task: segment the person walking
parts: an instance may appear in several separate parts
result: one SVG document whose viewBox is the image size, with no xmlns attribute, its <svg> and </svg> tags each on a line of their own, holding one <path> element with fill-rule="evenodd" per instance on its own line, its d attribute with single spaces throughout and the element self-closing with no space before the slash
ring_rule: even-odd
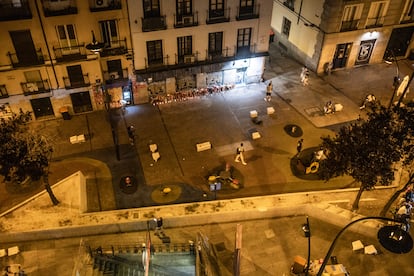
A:
<svg viewBox="0 0 414 276">
<path fill-rule="evenodd" d="M 301 82 L 303 86 L 307 86 L 308 84 L 309 75 L 309 71 L 307 67 L 305 66 L 303 66 L 301 72 L 300 76 Z"/>
<path fill-rule="evenodd" d="M 272 81 L 269 81 L 269 82 L 266 88 L 266 97 L 263 99 L 266 101 L 271 101 L 271 95 L 273 90 L 273 86 Z"/>
<path fill-rule="evenodd" d="M 241 161 L 243 165 L 247 165 L 247 164 L 244 159 L 244 150 L 245 152 L 244 147 L 242 142 L 239 147 L 237 147 L 236 153 L 235 162 L 239 162 Z"/>
<path fill-rule="evenodd" d="M 135 141 L 135 130 L 134 126 L 131 125 L 127 127 L 127 130 L 130 144 L 133 146 Z"/>
<path fill-rule="evenodd" d="M 304 139 L 300 139 L 297 144 L 297 154 L 299 158 L 300 152 L 301 154 Z"/>
</svg>

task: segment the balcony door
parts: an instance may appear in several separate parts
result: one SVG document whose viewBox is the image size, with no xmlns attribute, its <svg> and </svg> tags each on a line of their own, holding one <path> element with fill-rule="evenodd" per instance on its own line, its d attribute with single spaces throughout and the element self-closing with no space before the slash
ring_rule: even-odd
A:
<svg viewBox="0 0 414 276">
<path fill-rule="evenodd" d="M 177 21 L 182 21 L 182 17 L 192 15 L 192 0 L 177 0 L 176 5 Z"/>
<path fill-rule="evenodd" d="M 39 62 L 34 44 L 31 35 L 30 30 L 24 30 L 20 31 L 9 31 L 10 35 L 18 60 L 19 64 L 27 65 L 31 65 L 38 64 Z"/>
<path fill-rule="evenodd" d="M 209 54 L 212 58 L 222 56 L 222 48 L 223 36 L 223 32 L 216 32 L 214 33 L 209 33 L 209 49 L 208 47 Z"/>
<path fill-rule="evenodd" d="M 103 21 L 99 22 L 100 24 L 101 31 L 102 37 L 106 47 L 114 48 L 119 47 L 119 37 L 117 25 L 117 21 L 115 20 L 109 20 L 107 21 Z"/>
<path fill-rule="evenodd" d="M 248 55 L 250 52 L 250 47 L 251 33 L 252 29 L 250 28 L 243 28 L 245 29 L 240 29 L 238 30 L 237 45 L 237 54 L 240 55 Z"/>
<path fill-rule="evenodd" d="M 73 66 L 67 66 L 67 70 L 70 82 L 70 86 L 73 87 L 80 87 L 84 85 L 85 84 L 82 70 L 81 65 L 75 65 Z"/>
<path fill-rule="evenodd" d="M 144 0 L 143 3 L 144 14 L 144 18 L 160 17 L 160 7 L 159 0 Z"/>
</svg>

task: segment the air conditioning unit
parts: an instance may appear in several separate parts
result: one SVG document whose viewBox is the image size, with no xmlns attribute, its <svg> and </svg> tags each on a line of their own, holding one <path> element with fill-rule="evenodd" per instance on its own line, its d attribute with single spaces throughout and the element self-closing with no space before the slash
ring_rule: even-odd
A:
<svg viewBox="0 0 414 276">
<path fill-rule="evenodd" d="M 191 55 L 187 55 L 189 56 L 185 56 L 184 59 L 184 63 L 193 63 L 195 61 L 195 57 Z"/>
<path fill-rule="evenodd" d="M 121 78 L 120 77 L 118 73 L 119 72 L 112 72 L 108 74 L 111 76 L 109 77 L 113 80 Z"/>
<path fill-rule="evenodd" d="M 26 86 L 29 92 L 34 92 L 38 91 L 38 87 L 36 83 L 27 83 Z"/>
<path fill-rule="evenodd" d="M 193 24 L 193 16 L 183 16 L 182 19 L 182 23 L 185 25 L 189 25 Z"/>
</svg>

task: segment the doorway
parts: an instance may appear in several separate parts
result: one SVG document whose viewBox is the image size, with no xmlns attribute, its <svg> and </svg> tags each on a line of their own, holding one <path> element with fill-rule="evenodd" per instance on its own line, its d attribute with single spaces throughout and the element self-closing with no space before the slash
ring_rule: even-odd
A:
<svg viewBox="0 0 414 276">
<path fill-rule="evenodd" d="M 89 91 L 85 91 L 85 92 L 74 93 L 70 94 L 74 113 L 79 113 L 88 112 L 93 110 L 90 96 Z"/>
<path fill-rule="evenodd" d="M 30 30 L 22 30 L 20 31 L 9 31 L 10 35 L 13 45 L 15 49 L 18 62 L 17 62 L 19 66 L 32 65 L 41 64 L 36 51 L 31 35 Z"/>
<path fill-rule="evenodd" d="M 30 100 L 33 111 L 36 119 L 47 116 L 54 116 L 54 112 L 53 109 L 50 99 L 50 97 L 46 97 L 44 98 L 32 99 Z"/>
<path fill-rule="evenodd" d="M 336 48 L 335 57 L 334 55 L 333 65 L 332 69 L 341 68 L 347 67 L 346 66 L 347 62 L 352 45 L 352 43 L 345 43 L 343 44 L 338 44 Z"/>
</svg>

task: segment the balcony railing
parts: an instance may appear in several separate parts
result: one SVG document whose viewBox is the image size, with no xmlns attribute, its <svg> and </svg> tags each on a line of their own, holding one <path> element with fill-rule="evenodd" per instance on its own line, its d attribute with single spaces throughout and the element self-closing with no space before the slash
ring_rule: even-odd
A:
<svg viewBox="0 0 414 276">
<path fill-rule="evenodd" d="M 101 57 L 113 56 L 122 55 L 126 54 L 128 52 L 126 38 L 122 40 L 111 41 L 111 46 L 109 47 L 104 48 L 101 53 Z"/>
<path fill-rule="evenodd" d="M 373 18 L 368 18 L 367 21 L 366 28 L 379 27 L 383 26 L 384 21 L 385 17 L 377 17 Z"/>
<path fill-rule="evenodd" d="M 44 15 L 45 17 L 56 16 L 73 14 L 77 14 L 78 10 L 77 11 L 76 0 L 68 0 L 58 1 L 44 0 L 43 3 Z"/>
<path fill-rule="evenodd" d="M 226 8 L 228 9 L 213 10 L 209 10 L 207 11 L 207 15 L 206 24 L 214 24 L 218 23 L 229 22 L 230 20 L 230 8 Z"/>
<path fill-rule="evenodd" d="M 25 57 L 25 59 L 23 60 L 19 60 L 17 54 L 8 52 L 7 54 L 9 57 L 11 63 L 13 68 L 19 67 L 23 67 L 37 65 L 44 64 L 44 58 L 42 54 L 41 48 L 40 47 L 37 51 L 36 49 L 36 56 L 30 57 L 31 58 Z"/>
<path fill-rule="evenodd" d="M 356 30 L 358 27 L 359 19 L 355 20 L 347 21 L 342 21 L 341 30 L 339 31 L 349 31 Z"/>
<path fill-rule="evenodd" d="M 9 97 L 8 92 L 6 88 L 6 85 L 2 84 L 1 86 L 0 84 L 0 98 L 7 98 Z"/>
<path fill-rule="evenodd" d="M 145 32 L 161 30 L 163 30 L 167 29 L 166 20 L 166 16 L 164 15 L 165 16 L 156 17 L 142 18 L 142 31 Z"/>
<path fill-rule="evenodd" d="M 86 87 L 90 85 L 89 75 L 87 74 L 83 74 L 83 81 L 73 82 L 71 82 L 69 77 L 63 77 L 64 83 L 66 89 L 72 89 L 77 88 Z"/>
<path fill-rule="evenodd" d="M 0 21 L 9 21 L 13 20 L 30 19 L 32 18 L 32 16 L 29 5 L 27 0 L 22 0 L 17 4 L 18 3 L 15 4 L 11 1 L 7 1 L 9 3 L 4 3 L 5 1 L 0 1 Z"/>
<path fill-rule="evenodd" d="M 251 6 L 241 7 L 239 5 L 237 15 L 236 17 L 236 20 L 246 20 L 250 19 L 259 18 L 259 15 L 260 5 L 255 5 Z"/>
<path fill-rule="evenodd" d="M 405 13 L 404 12 L 403 17 L 400 23 L 402 24 L 405 23 L 409 23 L 414 22 L 414 12 L 410 12 L 412 13 Z"/>
<path fill-rule="evenodd" d="M 55 56 L 57 62 L 62 62 L 80 60 L 86 59 L 87 55 L 86 53 L 86 49 L 84 44 L 80 44 L 80 45 L 68 47 L 64 47 L 56 48 L 58 47 L 53 47 L 53 49 Z"/>
<path fill-rule="evenodd" d="M 122 75 L 120 75 L 118 71 L 114 72 L 110 72 L 106 71 L 103 72 L 103 76 L 106 83 L 107 84 L 111 84 L 119 82 L 123 82 L 129 78 L 128 73 L 128 68 L 123 68 L 122 71 Z"/>
<path fill-rule="evenodd" d="M 196 53 L 187 55 L 179 55 L 175 54 L 175 64 L 192 64 L 198 61 L 198 57 L 199 53 L 197 51 Z"/>
<path fill-rule="evenodd" d="M 50 86 L 48 80 L 41 80 L 39 81 L 29 82 L 21 83 L 21 88 L 22 86 L 23 93 L 25 96 L 30 95 L 39 94 L 43 93 L 50 92 Z"/>
<path fill-rule="evenodd" d="M 180 17 L 180 21 L 176 15 L 174 15 L 174 28 L 179 28 L 197 26 L 198 24 L 198 12 L 195 12 L 195 14 L 187 15 L 181 15 Z"/>
<path fill-rule="evenodd" d="M 235 56 L 235 51 L 230 48 L 231 47 L 226 47 L 226 48 L 219 51 L 210 51 L 206 50 L 206 54 L 208 58 L 208 60 L 216 62 L 224 61 Z"/>
<path fill-rule="evenodd" d="M 89 0 L 90 11 L 93 12 L 105 11 L 110 10 L 117 10 L 122 9 L 121 0 L 115 0 L 107 1 L 101 0 L 103 1 L 95 0 Z"/>
</svg>

